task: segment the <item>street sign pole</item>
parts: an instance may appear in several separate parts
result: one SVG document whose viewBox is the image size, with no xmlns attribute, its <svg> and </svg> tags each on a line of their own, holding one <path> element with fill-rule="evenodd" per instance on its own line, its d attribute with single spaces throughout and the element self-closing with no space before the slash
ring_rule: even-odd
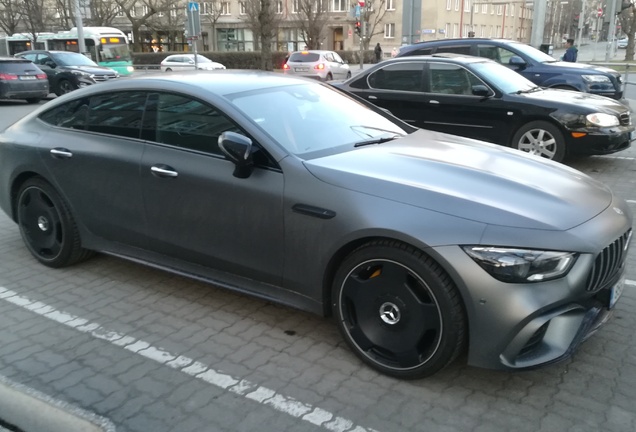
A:
<svg viewBox="0 0 636 432">
<path fill-rule="evenodd" d="M 198 70 L 198 61 L 197 42 L 199 38 L 201 33 L 200 18 L 200 8 L 198 2 L 189 2 L 187 8 L 187 25 L 188 37 L 192 42 L 194 52 L 195 70 Z"/>
</svg>

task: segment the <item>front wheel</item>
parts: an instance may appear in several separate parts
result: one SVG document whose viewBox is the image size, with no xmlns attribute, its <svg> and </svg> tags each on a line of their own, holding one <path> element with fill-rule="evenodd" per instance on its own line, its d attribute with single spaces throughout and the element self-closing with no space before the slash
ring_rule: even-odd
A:
<svg viewBox="0 0 636 432">
<path fill-rule="evenodd" d="M 36 104 L 40 102 L 41 100 L 41 98 L 27 98 L 26 101 L 29 104 Z"/>
<path fill-rule="evenodd" d="M 79 233 L 74 220 L 66 204 L 50 184 L 40 178 L 32 178 L 25 182 L 20 189 L 17 196 L 17 220 L 23 240 L 31 253 L 40 263 L 50 267 L 57 268 L 66 266 L 87 258 L 91 255 L 90 251 L 85 250 L 81 246 Z"/>
<path fill-rule="evenodd" d="M 346 75 L 346 79 L 348 79 L 352 77 L 352 75 L 350 71 L 348 71 Z"/>
<path fill-rule="evenodd" d="M 431 375 L 445 367 L 455 359 L 463 349 L 466 342 L 466 320 L 462 302 L 457 289 L 446 273 L 429 257 L 409 246 L 395 241 L 375 241 L 366 244 L 357 249 L 345 259 L 335 276 L 332 294 L 332 305 L 339 329 L 348 344 L 360 359 L 382 373 L 401 378 L 414 379 Z"/>
<path fill-rule="evenodd" d="M 59 81 L 56 93 L 57 97 L 70 92 L 77 89 L 78 87 L 70 81 L 66 79 L 64 79 Z"/>
<path fill-rule="evenodd" d="M 566 155 L 565 142 L 563 135 L 557 127 L 545 121 L 534 121 L 524 125 L 518 130 L 513 139 L 512 147 L 519 150 L 559 162 L 562 162 Z"/>
</svg>

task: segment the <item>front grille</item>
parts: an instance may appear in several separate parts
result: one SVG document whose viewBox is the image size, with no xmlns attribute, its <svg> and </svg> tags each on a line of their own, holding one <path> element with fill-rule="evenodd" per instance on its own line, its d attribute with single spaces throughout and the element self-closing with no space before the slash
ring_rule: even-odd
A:
<svg viewBox="0 0 636 432">
<path fill-rule="evenodd" d="M 632 233 L 630 229 L 620 237 L 608 246 L 604 248 L 596 258 L 593 267 L 587 280 L 586 290 L 594 292 L 602 288 L 618 274 L 621 270 L 626 258 L 630 238 Z"/>
<path fill-rule="evenodd" d="M 625 113 L 622 113 L 620 116 L 620 124 L 624 126 L 627 126 L 631 125 L 631 118 L 629 112 Z"/>
<path fill-rule="evenodd" d="M 113 75 L 94 75 L 94 80 L 99 82 L 112 80 L 117 78 L 117 76 Z"/>
</svg>

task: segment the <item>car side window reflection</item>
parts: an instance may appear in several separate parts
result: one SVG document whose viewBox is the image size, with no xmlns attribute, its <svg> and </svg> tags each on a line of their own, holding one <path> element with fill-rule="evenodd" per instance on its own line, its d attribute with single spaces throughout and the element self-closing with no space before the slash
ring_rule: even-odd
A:
<svg viewBox="0 0 636 432">
<path fill-rule="evenodd" d="M 369 75 L 368 82 L 370 88 L 389 90 L 411 91 L 418 92 L 422 90 L 422 75 L 425 62 L 412 62 L 392 64 L 376 71 Z"/>
<path fill-rule="evenodd" d="M 472 85 L 482 83 L 481 80 L 459 65 L 444 63 L 436 63 L 430 62 L 429 75 L 430 81 L 430 93 L 462 95 L 472 95 Z"/>
<path fill-rule="evenodd" d="M 93 96 L 91 102 L 86 129 L 90 131 L 104 133 L 131 138 L 140 138 L 141 125 L 147 96 L 147 92 L 117 92 L 119 93 Z"/>
<path fill-rule="evenodd" d="M 40 120 L 55 126 L 66 128 L 84 130 L 86 126 L 90 102 L 90 98 L 81 98 L 56 107 L 43 113 L 39 117 Z"/>
<path fill-rule="evenodd" d="M 222 155 L 218 145 L 218 137 L 225 131 L 241 132 L 235 124 L 214 108 L 199 101 L 180 95 L 168 93 L 159 93 L 156 97 L 156 130 L 155 141 L 180 147 L 209 153 Z"/>
</svg>

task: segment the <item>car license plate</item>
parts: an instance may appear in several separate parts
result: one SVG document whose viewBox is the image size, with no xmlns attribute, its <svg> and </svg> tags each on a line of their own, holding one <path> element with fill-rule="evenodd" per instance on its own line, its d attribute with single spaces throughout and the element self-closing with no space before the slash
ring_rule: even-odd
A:
<svg viewBox="0 0 636 432">
<path fill-rule="evenodd" d="M 26 75 L 28 76 L 19 76 L 20 80 L 35 80 L 36 78 L 36 76 L 30 76 Z"/>
<path fill-rule="evenodd" d="M 308 70 L 308 68 L 295 68 L 295 71 L 298 72 L 307 72 Z"/>
<path fill-rule="evenodd" d="M 621 295 L 622 294 L 625 283 L 625 278 L 623 275 L 618 282 L 611 288 L 610 297 L 609 308 L 612 309 Z"/>
</svg>

